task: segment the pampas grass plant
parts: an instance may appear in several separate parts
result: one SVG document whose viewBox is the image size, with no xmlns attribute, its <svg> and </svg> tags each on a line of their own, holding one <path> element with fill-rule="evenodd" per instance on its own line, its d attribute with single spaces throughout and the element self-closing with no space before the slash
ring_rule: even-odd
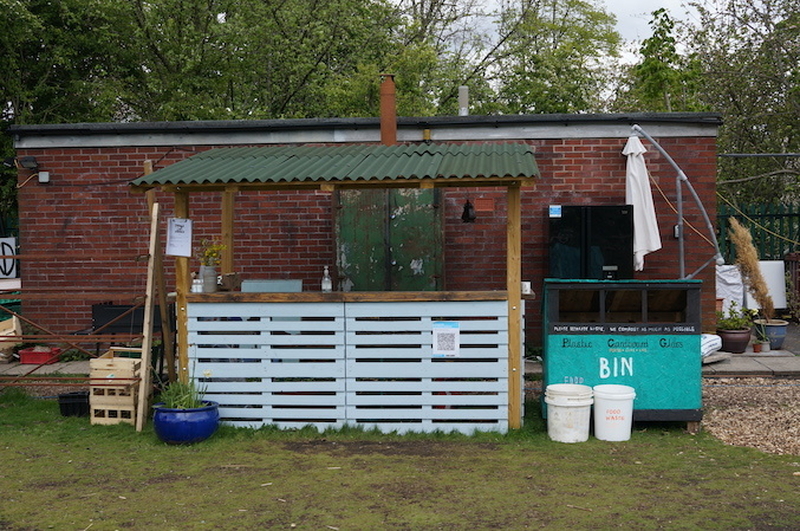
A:
<svg viewBox="0 0 800 531">
<path fill-rule="evenodd" d="M 731 216 L 729 220 L 731 228 L 731 240 L 736 248 L 736 263 L 741 273 L 748 290 L 760 307 L 763 317 L 768 321 L 774 317 L 774 304 L 763 276 L 759 264 L 758 255 L 752 240 L 749 230 Z"/>
</svg>

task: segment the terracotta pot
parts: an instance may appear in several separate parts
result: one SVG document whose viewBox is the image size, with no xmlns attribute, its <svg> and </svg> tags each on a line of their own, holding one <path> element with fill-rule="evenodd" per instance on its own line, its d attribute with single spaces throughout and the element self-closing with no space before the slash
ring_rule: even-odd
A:
<svg viewBox="0 0 800 531">
<path fill-rule="evenodd" d="M 741 353 L 745 351 L 751 339 L 751 329 L 731 330 L 722 330 L 718 329 L 716 333 L 722 340 L 722 345 L 721 350 L 726 352 L 735 353 Z"/>
<path fill-rule="evenodd" d="M 756 353 L 760 353 L 762 350 L 762 343 L 761 343 L 755 342 L 757 343 L 753 343 L 752 348 L 753 346 L 753 352 Z"/>
</svg>

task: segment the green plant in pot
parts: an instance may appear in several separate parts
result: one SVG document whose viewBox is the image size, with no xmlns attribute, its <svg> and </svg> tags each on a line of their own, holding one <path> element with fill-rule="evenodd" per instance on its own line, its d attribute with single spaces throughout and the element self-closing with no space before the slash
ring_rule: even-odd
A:
<svg viewBox="0 0 800 531">
<path fill-rule="evenodd" d="M 737 255 L 736 262 L 749 292 L 758 305 L 763 318 L 754 320 L 756 332 L 768 338 L 771 349 L 780 349 L 785 338 L 788 321 L 774 318 L 774 304 L 765 280 L 760 268 L 757 252 L 753 244 L 751 233 L 734 218 L 730 218 L 731 230 L 731 239 L 736 247 Z"/>
<path fill-rule="evenodd" d="M 169 444 L 189 444 L 199 442 L 208 438 L 217 430 L 219 423 L 219 403 L 204 399 L 205 388 L 198 385 L 191 379 L 186 382 L 176 381 L 167 385 L 160 395 L 161 402 L 154 405 L 154 412 L 153 421 L 156 434 L 160 440 Z"/>
<path fill-rule="evenodd" d="M 755 338 L 753 344 L 753 348 L 754 352 L 766 352 L 770 351 L 770 342 L 765 329 L 756 325 L 754 328 Z"/>
<path fill-rule="evenodd" d="M 750 341 L 753 321 L 752 318 L 752 312 L 739 306 L 734 300 L 730 305 L 727 312 L 717 311 L 717 326 L 716 334 L 720 336 L 722 340 L 722 345 L 721 350 L 733 353 L 741 353 L 745 351 Z"/>
</svg>

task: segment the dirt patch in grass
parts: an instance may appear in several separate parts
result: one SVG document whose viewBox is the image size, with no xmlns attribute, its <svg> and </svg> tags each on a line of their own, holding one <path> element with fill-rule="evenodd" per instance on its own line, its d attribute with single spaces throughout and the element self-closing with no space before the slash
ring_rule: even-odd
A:
<svg viewBox="0 0 800 531">
<path fill-rule="evenodd" d="M 450 455 L 453 448 L 453 443 L 425 440 L 389 441 L 385 442 L 379 441 L 330 441 L 326 439 L 288 442 L 283 444 L 284 449 L 299 453 L 311 453 L 328 452 L 334 454 L 346 456 L 363 455 L 409 456 L 416 457 L 437 457 Z M 496 449 L 497 445 L 489 443 L 479 443 L 469 446 L 473 449 L 483 451 L 490 451 Z"/>
</svg>

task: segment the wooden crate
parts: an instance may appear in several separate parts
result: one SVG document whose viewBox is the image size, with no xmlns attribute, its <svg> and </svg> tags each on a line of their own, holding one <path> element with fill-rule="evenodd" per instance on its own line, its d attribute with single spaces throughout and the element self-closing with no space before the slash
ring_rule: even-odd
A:
<svg viewBox="0 0 800 531">
<path fill-rule="evenodd" d="M 92 378 L 123 378 L 127 379 L 138 378 L 141 365 L 141 359 L 119 357 L 115 357 L 113 351 L 109 351 L 100 357 L 90 360 L 90 369 Z"/>
<path fill-rule="evenodd" d="M 112 350 L 100 357 L 90 361 L 90 415 L 92 424 L 111 424 L 126 423 L 135 424 L 141 363 L 139 359 L 115 357 Z"/>
<path fill-rule="evenodd" d="M 91 424 L 108 425 L 123 423 L 127 423 L 135 425 L 136 417 L 136 404 L 134 403 L 128 406 L 115 406 L 97 405 L 92 402 L 90 396 L 90 402 Z"/>
</svg>

